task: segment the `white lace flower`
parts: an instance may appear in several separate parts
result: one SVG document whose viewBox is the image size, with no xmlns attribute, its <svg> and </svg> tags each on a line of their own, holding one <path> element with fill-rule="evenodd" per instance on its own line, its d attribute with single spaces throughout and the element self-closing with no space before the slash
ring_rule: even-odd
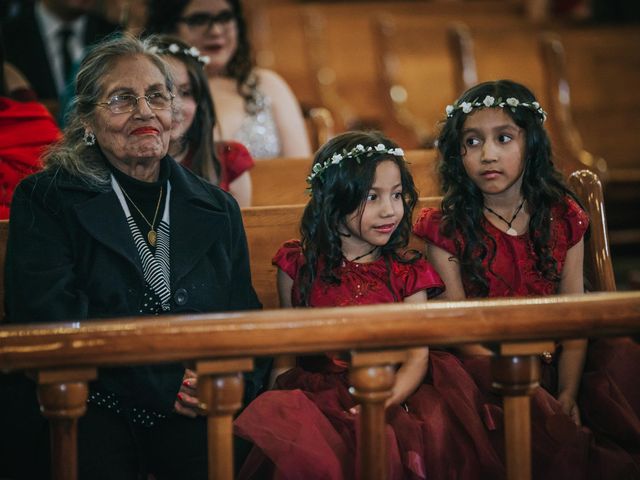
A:
<svg viewBox="0 0 640 480">
<path fill-rule="evenodd" d="M 471 103 L 467 102 L 463 102 L 460 106 L 462 108 L 463 112 L 467 114 L 471 112 L 473 108 L 473 106 Z"/>
<path fill-rule="evenodd" d="M 454 110 L 454 106 L 452 105 L 447 105 L 446 108 L 446 115 L 450 117 Z"/>
<path fill-rule="evenodd" d="M 195 47 L 192 46 L 186 53 L 196 58 L 200 55 L 200 51 Z"/>
<path fill-rule="evenodd" d="M 156 46 L 151 46 L 148 50 L 149 52 L 153 54 L 157 54 L 159 52 L 159 48 Z"/>
<path fill-rule="evenodd" d="M 208 56 L 199 56 L 197 60 L 205 65 L 208 65 L 210 62 L 210 57 Z"/>
<path fill-rule="evenodd" d="M 178 45 L 174 43 L 171 43 L 168 48 L 169 52 L 174 53 L 172 54 L 178 53 L 180 49 Z"/>
<path fill-rule="evenodd" d="M 487 95 L 484 99 L 482 103 L 487 107 L 490 107 L 494 104 L 495 98 L 489 95 Z"/>
<path fill-rule="evenodd" d="M 312 168 L 312 172 L 307 178 L 307 183 L 310 185 L 308 189 L 311 193 L 311 184 L 316 177 L 323 175 L 324 171 L 331 167 L 333 165 L 337 165 L 342 161 L 349 158 L 354 158 L 359 164 L 361 161 L 361 156 L 370 157 L 374 152 L 383 153 L 387 153 L 396 156 L 404 157 L 404 152 L 400 147 L 392 148 L 388 147 L 381 143 L 374 146 L 369 146 L 365 147 L 361 144 L 356 145 L 355 147 L 348 151 L 344 151 L 341 153 L 335 153 L 323 163 L 316 163 Z"/>
<path fill-rule="evenodd" d="M 540 105 L 537 101 L 533 101 L 535 102 L 532 102 L 532 106 L 537 109 L 541 108 L 540 107 Z"/>
<path fill-rule="evenodd" d="M 511 97 L 509 98 L 507 98 L 506 102 L 508 105 L 513 107 L 517 107 L 519 104 L 520 103 L 518 99 Z"/>
</svg>

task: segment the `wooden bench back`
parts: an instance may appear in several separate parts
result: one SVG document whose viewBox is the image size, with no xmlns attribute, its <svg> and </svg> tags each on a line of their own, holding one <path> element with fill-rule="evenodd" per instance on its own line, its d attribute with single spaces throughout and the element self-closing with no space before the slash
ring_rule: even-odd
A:
<svg viewBox="0 0 640 480">
<path fill-rule="evenodd" d="M 282 243 L 290 239 L 300 239 L 299 226 L 305 204 L 267 207 L 251 207 L 243 209 L 242 214 L 249 247 L 252 277 L 252 281 L 264 308 L 278 308 L 279 304 L 276 281 L 276 267 L 271 264 L 271 260 Z M 414 212 L 414 217 L 424 207 L 439 207 L 441 197 L 420 198 Z M 424 251 L 424 245 L 419 239 L 412 237 L 410 247 L 420 251 Z"/>
<path fill-rule="evenodd" d="M 252 206 L 258 207 L 265 206 L 301 204 L 306 204 L 309 198 L 306 188 L 307 186 L 306 179 L 309 174 L 313 160 L 310 156 L 301 158 L 278 158 L 267 160 L 257 161 L 251 172 L 252 188 Z M 421 197 L 436 196 L 440 194 L 438 176 L 436 171 L 438 158 L 437 150 L 432 149 L 407 150 L 405 157 L 417 188 Z"/>
<path fill-rule="evenodd" d="M 628 180 L 628 169 L 640 170 L 640 155 L 637 149 L 637 131 L 640 124 L 640 93 L 637 88 L 640 77 L 640 25 L 617 26 L 596 26 L 555 29 L 555 34 L 543 36 L 544 73 L 551 92 L 547 105 L 551 113 L 564 120 L 566 116 L 572 127 L 578 131 L 585 150 L 606 160 L 611 175 L 615 176 L 619 170 L 621 179 Z M 570 109 L 570 114 L 563 113 L 562 109 Z"/>
<path fill-rule="evenodd" d="M 289 239 L 300 237 L 299 226 L 304 204 L 267 207 L 251 207 L 243 209 L 242 214 L 248 241 L 253 284 L 265 308 L 278 308 L 278 302 L 276 282 L 276 268 L 271 265 L 271 259 L 283 242 Z M 570 184 L 591 216 L 591 235 L 585 244 L 585 274 L 593 290 L 598 291 L 614 291 L 616 288 L 611 259 L 601 183 L 595 175 L 585 170 L 573 174 L 570 178 Z M 4 273 L 4 267 L 9 226 L 9 221 L 0 221 L 0 272 Z M 440 197 L 420 198 L 414 213 L 414 217 L 424 206 L 439 207 Z M 0 319 L 4 318 L 4 275 L 0 275 Z M 423 246 L 419 240 L 412 238 L 411 247 L 423 252 Z"/>
</svg>

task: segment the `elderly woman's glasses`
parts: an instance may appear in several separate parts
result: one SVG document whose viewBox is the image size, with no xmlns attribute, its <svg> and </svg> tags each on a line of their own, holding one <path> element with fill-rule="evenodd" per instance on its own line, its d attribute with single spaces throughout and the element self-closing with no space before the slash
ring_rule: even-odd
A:
<svg viewBox="0 0 640 480">
<path fill-rule="evenodd" d="M 156 110 L 160 110 L 169 109 L 172 104 L 174 96 L 172 93 L 154 92 L 147 95 L 136 96 L 129 94 L 121 94 L 112 96 L 107 102 L 97 102 L 96 105 L 107 108 L 113 113 L 116 114 L 132 112 L 137 108 L 139 99 L 144 98 L 151 109 Z"/>
<path fill-rule="evenodd" d="M 225 26 L 235 19 L 235 16 L 231 10 L 225 10 L 215 15 L 204 13 L 196 13 L 179 19 L 179 21 L 186 24 L 190 29 L 195 30 L 209 31 L 214 24 Z"/>
</svg>

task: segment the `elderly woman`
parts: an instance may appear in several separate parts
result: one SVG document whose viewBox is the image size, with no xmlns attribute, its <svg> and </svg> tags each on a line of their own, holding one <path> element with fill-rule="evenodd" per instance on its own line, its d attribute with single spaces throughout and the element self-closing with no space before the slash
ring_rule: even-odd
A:
<svg viewBox="0 0 640 480">
<path fill-rule="evenodd" d="M 62 141 L 49 151 L 44 160 L 45 170 L 24 180 L 16 189 L 12 207 L 6 269 L 7 320 L 15 323 L 63 321 L 168 313 L 229 311 L 261 308 L 251 283 L 246 241 L 238 206 L 231 196 L 183 168 L 167 155 L 172 118 L 173 86 L 167 65 L 136 38 L 125 36 L 108 40 L 91 51 L 82 63 L 77 78 L 75 105 Z M 206 421 L 195 413 L 194 375 L 179 364 L 102 369 L 90 389 L 87 414 L 79 421 L 79 472 L 82 479 L 134 479 L 152 472 L 156 480 L 206 478 Z M 47 478 L 45 471 L 29 472 L 48 463 L 36 456 L 45 441 L 33 429 L 41 429 L 40 418 L 26 407 L 35 405 L 35 395 L 24 392 L 34 387 L 25 380 L 16 382 L 2 394 L 16 398 L 10 414 L 21 424 L 1 435 L 11 439 L 19 468 L 15 477 Z"/>
</svg>

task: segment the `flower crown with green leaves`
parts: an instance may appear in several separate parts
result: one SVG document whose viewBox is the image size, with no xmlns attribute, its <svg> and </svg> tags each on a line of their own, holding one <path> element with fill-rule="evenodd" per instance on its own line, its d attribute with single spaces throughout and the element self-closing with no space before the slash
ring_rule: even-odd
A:
<svg viewBox="0 0 640 480">
<path fill-rule="evenodd" d="M 400 157 L 404 157 L 404 151 L 398 147 L 388 147 L 381 143 L 374 146 L 370 146 L 366 147 L 361 144 L 358 144 L 350 150 L 343 149 L 342 153 L 335 153 L 323 163 L 317 163 L 313 166 L 311 174 L 307 178 L 307 182 L 309 186 L 307 189 L 311 194 L 312 188 L 312 181 L 319 176 L 321 177 L 325 171 L 333 165 L 338 165 L 344 160 L 350 158 L 356 159 L 359 164 L 361 156 L 369 157 L 375 154 L 388 154 Z"/>
<path fill-rule="evenodd" d="M 180 46 L 172 42 L 167 48 L 163 48 L 156 46 L 151 46 L 149 49 L 150 52 L 155 54 L 162 55 L 169 53 L 173 55 L 181 54 L 185 56 L 191 57 L 197 60 L 200 64 L 207 65 L 210 61 L 210 56 L 201 56 L 200 52 L 197 48 L 192 46 L 188 49 L 181 49 Z"/>
<path fill-rule="evenodd" d="M 447 118 L 452 118 L 456 110 L 461 110 L 466 114 L 470 113 L 475 108 L 510 108 L 513 113 L 517 107 L 522 107 L 527 108 L 538 114 L 543 122 L 546 120 L 547 115 L 538 102 L 534 101 L 530 103 L 526 102 L 522 102 L 516 98 L 510 97 L 504 100 L 500 97 L 497 99 L 492 96 L 488 95 L 481 101 L 477 98 L 470 102 L 462 102 L 447 106 L 445 111 L 446 111 Z"/>
</svg>

